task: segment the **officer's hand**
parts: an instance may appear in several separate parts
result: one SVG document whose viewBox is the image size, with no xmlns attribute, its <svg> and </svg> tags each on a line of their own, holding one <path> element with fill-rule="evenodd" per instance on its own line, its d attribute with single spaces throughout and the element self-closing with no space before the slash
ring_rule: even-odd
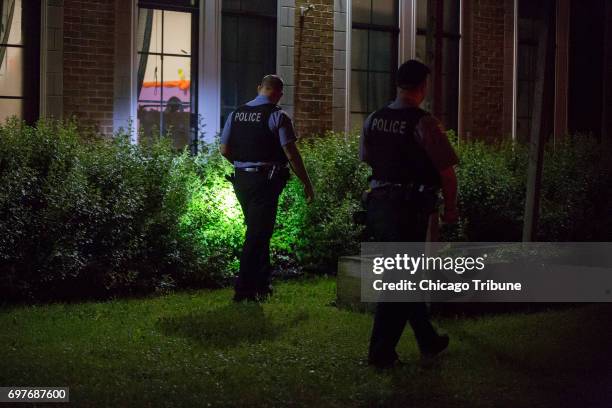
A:
<svg viewBox="0 0 612 408">
<path fill-rule="evenodd" d="M 304 188 L 304 192 L 306 199 L 306 201 L 309 205 L 314 199 L 314 191 L 312 185 L 305 185 Z"/>
<path fill-rule="evenodd" d="M 443 215 L 442 216 L 442 221 L 446 224 L 456 224 L 458 221 L 459 217 L 459 213 L 457 208 L 446 209 L 445 207 Z"/>
</svg>

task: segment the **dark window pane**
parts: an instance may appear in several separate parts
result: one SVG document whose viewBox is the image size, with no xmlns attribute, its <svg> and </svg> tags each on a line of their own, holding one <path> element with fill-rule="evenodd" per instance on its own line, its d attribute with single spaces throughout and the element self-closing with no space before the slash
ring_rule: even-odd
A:
<svg viewBox="0 0 612 408">
<path fill-rule="evenodd" d="M 352 45 L 351 52 L 351 63 L 352 69 L 367 70 L 368 68 L 368 30 L 352 29 L 351 40 Z"/>
<path fill-rule="evenodd" d="M 417 28 L 425 30 L 427 29 L 427 22 L 428 0 L 418 0 L 417 3 Z"/>
<path fill-rule="evenodd" d="M 241 1 L 239 0 L 223 0 L 222 3 L 222 10 L 225 11 L 240 11 L 241 9 Z"/>
<path fill-rule="evenodd" d="M 368 114 L 364 113 L 351 113 L 350 117 L 351 129 L 351 130 L 355 130 L 360 131 L 362 128 L 365 121 L 368 116 Z"/>
<path fill-rule="evenodd" d="M 241 7 L 242 11 L 254 13 L 271 16 L 276 16 L 277 10 L 277 4 L 276 0 L 243 0 Z"/>
<path fill-rule="evenodd" d="M 421 60 L 419 61 L 426 62 L 427 60 L 426 39 L 426 35 L 417 35 L 416 38 L 416 59 Z"/>
<path fill-rule="evenodd" d="M 222 57 L 224 61 L 230 61 L 235 62 L 239 60 L 238 45 L 238 27 L 239 17 L 224 15 L 222 18 L 222 36 L 221 40 L 222 46 L 221 48 L 222 52 Z"/>
<path fill-rule="evenodd" d="M 368 85 L 369 86 L 368 99 L 368 112 L 371 112 L 380 108 L 390 102 L 392 98 L 391 91 L 391 75 L 388 73 L 370 73 Z"/>
<path fill-rule="evenodd" d="M 398 16 L 398 0 L 375 0 L 373 2 L 372 23 L 379 25 L 394 26 L 394 27 L 399 25 Z"/>
<path fill-rule="evenodd" d="M 352 0 L 352 18 L 353 22 L 369 24 L 371 23 L 372 4 L 372 0 Z"/>
<path fill-rule="evenodd" d="M 443 2 L 443 29 L 445 33 L 458 34 L 459 32 L 460 1 L 455 0 L 447 1 L 449 0 Z"/>
<path fill-rule="evenodd" d="M 268 18 L 249 15 L 234 14 L 230 15 L 225 14 L 222 18 L 222 38 L 221 77 L 222 121 L 224 122 L 230 112 L 241 104 L 246 102 L 254 97 L 257 86 L 264 75 L 276 72 L 276 24 L 271 24 Z"/>
<path fill-rule="evenodd" d="M 351 104 L 350 108 L 352 112 L 361 112 L 365 113 L 368 112 L 367 94 L 368 90 L 368 76 L 367 72 L 352 71 L 351 76 Z"/>
<path fill-rule="evenodd" d="M 397 34 L 388 32 L 369 30 L 369 69 L 373 71 L 391 71 L 393 65 L 395 65 L 395 61 L 393 57 L 394 51 L 393 49 L 396 45 L 394 38 Z"/>
</svg>

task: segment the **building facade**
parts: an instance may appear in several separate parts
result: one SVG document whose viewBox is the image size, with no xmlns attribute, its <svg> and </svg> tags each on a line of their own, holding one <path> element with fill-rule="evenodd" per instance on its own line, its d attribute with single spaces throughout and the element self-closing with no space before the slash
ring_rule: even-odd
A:
<svg viewBox="0 0 612 408">
<path fill-rule="evenodd" d="M 263 74 L 277 72 L 286 82 L 282 106 L 293 116 L 299 135 L 321 134 L 328 130 L 349 131 L 359 128 L 367 114 L 394 98 L 394 70 L 404 60 L 417 57 L 433 69 L 426 106 L 450 129 L 457 130 L 461 138 L 528 140 L 537 133 L 557 139 L 569 133 L 592 133 L 609 141 L 612 98 L 612 2 L 604 0 L 281 0 L 1 0 L 2 17 L 0 35 L 0 120 L 13 114 L 32 122 L 39 117 L 74 117 L 106 134 L 132 125 L 134 143 L 157 129 L 170 130 L 177 147 L 217 134 L 229 112 L 252 97 Z"/>
</svg>

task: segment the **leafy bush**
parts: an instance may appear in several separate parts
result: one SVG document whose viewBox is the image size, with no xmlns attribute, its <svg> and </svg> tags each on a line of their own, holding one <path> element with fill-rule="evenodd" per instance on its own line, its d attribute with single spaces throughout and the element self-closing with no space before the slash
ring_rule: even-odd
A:
<svg viewBox="0 0 612 408">
<path fill-rule="evenodd" d="M 42 122 L 33 128 L 13 119 L 0 127 L 0 266 L 0 298 L 70 298 L 146 292 L 177 287 L 211 286 L 226 283 L 236 272 L 244 228 L 242 215 L 230 183 L 224 178 L 232 169 L 218 153 L 216 143 L 203 144 L 198 155 L 175 151 L 167 138 L 154 138 L 150 143 L 134 146 L 123 133 L 109 140 L 79 131 L 74 123 Z M 360 195 L 366 187 L 369 169 L 358 161 L 358 136 L 332 133 L 300 141 L 300 148 L 318 196 L 312 206 L 305 203 L 301 183 L 293 176 L 281 196 L 272 247 L 273 263 L 282 268 L 298 266 L 319 271 L 334 271 L 338 256 L 358 253 L 362 228 L 352 222 L 352 214 L 360 208 Z M 606 240 L 612 225 L 609 203 L 612 196 L 612 182 L 609 153 L 592 139 L 575 136 L 545 154 L 539 236 L 541 240 Z M 455 143 L 461 160 L 458 172 L 462 221 L 457 229 L 446 231 L 443 239 L 481 241 L 520 240 L 521 234 L 527 162 L 527 147 L 513 144 L 490 145 L 478 142 Z"/>
<path fill-rule="evenodd" d="M 217 155 L 207 151 L 195 158 L 187 152 L 175 153 L 166 137 L 140 146 L 131 145 L 126 135 L 118 135 L 112 140 L 92 137 L 80 139 L 75 123 L 40 122 L 37 127 L 29 127 L 13 119 L 0 128 L 0 182 L 4 187 L 0 193 L 0 287 L 3 297 L 59 298 L 106 295 L 110 293 L 142 292 L 179 285 L 197 285 L 218 283 L 231 272 L 224 269 L 226 260 L 233 259 L 235 254 L 221 249 L 228 240 L 238 242 L 241 234 L 241 221 L 226 221 L 215 204 L 221 171 L 202 176 L 201 167 L 213 168 L 222 164 Z"/>
</svg>

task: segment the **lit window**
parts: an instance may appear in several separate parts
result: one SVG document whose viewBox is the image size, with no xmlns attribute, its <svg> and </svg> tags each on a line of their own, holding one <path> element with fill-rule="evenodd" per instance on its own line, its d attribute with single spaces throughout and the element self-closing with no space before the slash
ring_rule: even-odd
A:
<svg viewBox="0 0 612 408">
<path fill-rule="evenodd" d="M 368 115 L 391 101 L 395 94 L 395 74 L 398 64 L 398 39 L 399 31 L 398 4 L 397 0 L 353 0 L 352 6 L 351 63 L 351 83 L 350 87 L 351 97 L 350 111 L 351 115 L 351 126 L 355 127 L 360 126 Z"/>
<path fill-rule="evenodd" d="M 146 138 L 158 132 L 170 136 L 176 148 L 182 148 L 194 142 L 197 125 L 197 77 L 193 74 L 197 73 L 197 52 L 198 2 L 193 0 L 173 1 L 157 1 L 139 1 L 137 35 L 136 35 L 138 58 L 137 71 L 137 81 L 138 103 L 137 112 L 139 135 Z"/>
<path fill-rule="evenodd" d="M 277 0 L 222 0 L 222 35 L 221 58 L 221 124 L 225 123 L 227 116 L 240 105 L 252 99 L 256 91 L 257 86 L 265 74 L 276 73 L 276 30 Z"/>
<path fill-rule="evenodd" d="M 7 117 L 16 116 L 31 123 L 37 120 L 39 115 L 40 35 L 40 1 L 5 0 L 0 2 L 0 121 L 4 121 Z"/>
</svg>

